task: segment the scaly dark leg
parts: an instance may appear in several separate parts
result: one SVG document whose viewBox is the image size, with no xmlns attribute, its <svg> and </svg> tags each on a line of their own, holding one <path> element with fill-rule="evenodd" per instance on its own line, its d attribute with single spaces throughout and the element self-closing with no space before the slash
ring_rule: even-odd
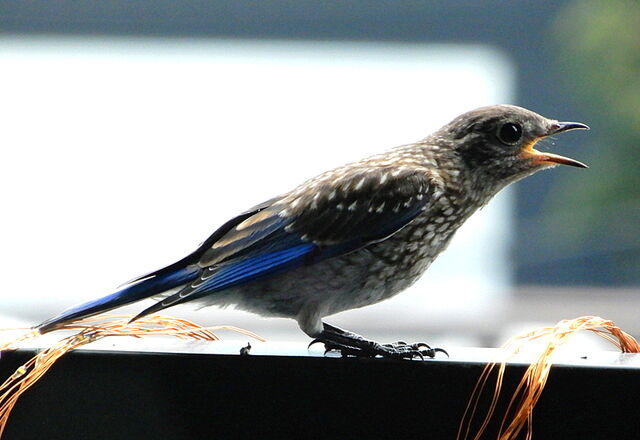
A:
<svg viewBox="0 0 640 440">
<path fill-rule="evenodd" d="M 321 334 L 312 341 L 309 345 L 310 346 L 316 343 L 324 343 L 326 349 L 325 354 L 331 351 L 338 351 L 344 356 L 373 357 L 379 356 L 388 358 L 399 359 L 412 359 L 416 357 L 423 359 L 426 357 L 433 358 L 438 351 L 447 355 L 449 354 L 443 349 L 439 348 L 432 348 L 428 345 L 424 343 L 407 344 L 401 341 L 389 344 L 380 344 L 374 341 L 368 340 L 359 335 L 346 331 L 323 322 L 323 330 Z"/>
</svg>

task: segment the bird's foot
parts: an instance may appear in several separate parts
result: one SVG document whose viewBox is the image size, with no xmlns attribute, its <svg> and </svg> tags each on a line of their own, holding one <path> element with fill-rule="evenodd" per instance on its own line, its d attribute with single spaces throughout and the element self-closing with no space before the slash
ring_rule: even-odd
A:
<svg viewBox="0 0 640 440">
<path fill-rule="evenodd" d="M 433 358 L 438 352 L 443 353 L 448 356 L 448 354 L 443 348 L 433 348 L 425 343 L 420 343 L 408 344 L 402 341 L 386 344 L 380 344 L 374 341 L 368 340 L 359 335 L 345 331 L 324 323 L 324 331 L 308 345 L 310 346 L 316 343 L 323 343 L 325 346 L 325 354 L 332 352 L 337 352 L 344 357 L 350 356 L 361 357 L 382 357 L 394 359 L 410 359 L 418 358 L 423 360 L 426 358 Z"/>
<path fill-rule="evenodd" d="M 311 343 L 323 342 L 325 345 L 325 354 L 336 352 L 345 357 L 381 357 L 395 359 L 411 359 L 418 358 L 422 360 L 426 358 L 434 358 L 437 352 L 447 353 L 444 349 L 438 348 L 433 348 L 424 343 L 404 344 L 380 344 L 373 341 L 366 341 L 370 343 L 365 346 L 356 347 L 348 345 L 344 345 L 329 341 L 324 341 L 318 338 Z"/>
</svg>

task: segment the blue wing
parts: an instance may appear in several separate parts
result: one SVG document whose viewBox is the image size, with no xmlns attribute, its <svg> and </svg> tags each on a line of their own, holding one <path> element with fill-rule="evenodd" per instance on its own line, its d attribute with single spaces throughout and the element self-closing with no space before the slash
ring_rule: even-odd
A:
<svg viewBox="0 0 640 440">
<path fill-rule="evenodd" d="M 137 317 L 152 313 L 173 305 L 192 300 L 226 289 L 354 251 L 375 242 L 383 240 L 401 229 L 427 208 L 434 190 L 425 174 L 407 167 L 395 168 L 369 168 L 363 167 L 338 176 L 330 175 L 323 181 L 304 186 L 284 196 L 270 200 L 247 211 L 227 222 L 215 232 L 194 252 L 176 263 L 131 281 L 129 285 L 108 296 L 77 306 L 41 324 L 38 328 L 41 333 L 52 330 L 66 323 L 173 290 L 177 291 L 140 313 Z"/>
<path fill-rule="evenodd" d="M 292 193 L 236 225 L 202 254 L 198 264 L 202 268 L 197 279 L 181 290 L 141 312 L 138 316 L 156 312 L 167 307 L 213 294 L 218 291 L 333 257 L 345 254 L 386 238 L 400 230 L 422 212 L 430 202 L 433 189 L 426 175 L 409 169 L 399 171 L 384 169 L 380 170 L 358 170 L 351 176 L 342 179 L 340 184 L 329 182 L 306 192 Z"/>
<path fill-rule="evenodd" d="M 71 308 L 52 318 L 42 323 L 37 327 L 39 332 L 42 334 L 55 329 L 64 324 L 100 313 L 140 300 L 150 297 L 180 286 L 192 281 L 197 278 L 199 271 L 197 266 L 191 265 L 171 272 L 148 278 L 127 286 L 111 294 L 92 301 L 87 302 Z"/>
</svg>

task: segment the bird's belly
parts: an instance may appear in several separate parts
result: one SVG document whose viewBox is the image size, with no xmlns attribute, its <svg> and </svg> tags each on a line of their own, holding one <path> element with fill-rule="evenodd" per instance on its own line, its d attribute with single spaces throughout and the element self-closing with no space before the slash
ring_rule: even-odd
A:
<svg viewBox="0 0 640 440">
<path fill-rule="evenodd" d="M 370 268 L 373 261 L 371 255 L 361 250 L 341 257 L 323 261 L 220 292 L 209 296 L 212 303 L 222 305 L 233 305 L 237 308 L 266 316 L 297 317 L 302 310 L 311 308 L 316 310 L 323 316 L 376 302 L 383 298 L 367 300 L 364 289 L 370 276 Z"/>
<path fill-rule="evenodd" d="M 444 238 L 437 242 L 424 242 L 422 235 L 414 232 L 412 227 L 406 229 L 384 241 L 340 257 L 323 261 L 211 295 L 209 298 L 212 303 L 220 305 L 234 305 L 238 308 L 266 316 L 296 317 L 304 310 L 312 309 L 322 316 L 327 316 L 343 311 L 373 304 L 393 296 L 410 286 L 421 276 L 442 249 L 447 245 L 449 238 Z"/>
</svg>

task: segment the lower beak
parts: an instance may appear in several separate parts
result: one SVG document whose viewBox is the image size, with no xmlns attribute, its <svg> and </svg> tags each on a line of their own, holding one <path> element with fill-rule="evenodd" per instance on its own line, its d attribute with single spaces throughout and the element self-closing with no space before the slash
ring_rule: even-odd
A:
<svg viewBox="0 0 640 440">
<path fill-rule="evenodd" d="M 550 153 L 536 151 L 533 147 L 537 141 L 545 137 L 568 131 L 577 129 L 588 130 L 588 126 L 584 124 L 575 122 L 554 122 L 551 126 L 548 132 L 524 148 L 522 155 L 531 159 L 537 164 L 556 165 L 565 165 L 583 168 L 589 168 L 586 164 L 573 159 Z"/>
<path fill-rule="evenodd" d="M 582 168 L 588 168 L 587 165 L 579 161 L 566 157 L 550 153 L 542 153 L 532 148 L 531 148 L 530 152 L 533 153 L 533 158 L 535 163 L 554 165 L 558 164 L 572 166 Z"/>
</svg>

